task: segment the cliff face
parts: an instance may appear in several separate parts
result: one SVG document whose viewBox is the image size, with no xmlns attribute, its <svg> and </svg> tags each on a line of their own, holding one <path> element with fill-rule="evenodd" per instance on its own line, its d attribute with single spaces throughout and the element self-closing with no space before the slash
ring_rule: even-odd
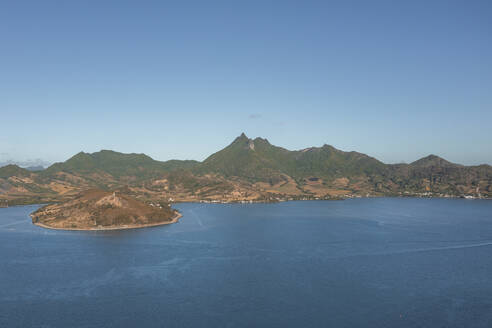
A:
<svg viewBox="0 0 492 328">
<path fill-rule="evenodd" d="M 153 204 L 149 205 L 123 194 L 103 191 L 95 189 L 92 189 L 81 193 L 73 199 L 59 204 L 48 205 L 39 209 L 31 214 L 33 223 L 45 227 L 63 229 L 92 230 L 102 229 L 135 228 L 139 227 L 163 224 L 172 223 L 178 213 L 170 208 L 168 204 Z"/>
</svg>

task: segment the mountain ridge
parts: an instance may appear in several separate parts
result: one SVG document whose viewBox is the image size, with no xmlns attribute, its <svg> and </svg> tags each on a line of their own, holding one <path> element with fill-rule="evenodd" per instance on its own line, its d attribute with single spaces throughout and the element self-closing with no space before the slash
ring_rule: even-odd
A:
<svg viewBox="0 0 492 328">
<path fill-rule="evenodd" d="M 132 153 L 128 154 L 107 150 L 90 153 L 80 152 L 63 162 L 56 163 L 41 171 L 34 172 L 12 165 L 0 168 L 0 199 L 21 203 L 49 202 L 72 197 L 78 192 L 91 188 L 110 189 L 127 188 L 134 196 L 149 200 L 153 199 L 187 201 L 255 201 L 279 199 L 327 199 L 344 197 L 413 195 L 418 196 L 457 196 L 490 197 L 492 193 L 492 167 L 488 165 L 468 166 L 452 163 L 438 156 L 432 154 L 408 164 L 386 164 L 373 157 L 354 151 L 342 151 L 328 144 L 297 150 L 290 150 L 270 144 L 269 140 L 259 137 L 251 139 L 243 133 L 224 148 L 212 154 L 203 161 L 181 160 L 157 161 L 144 154 Z"/>
</svg>

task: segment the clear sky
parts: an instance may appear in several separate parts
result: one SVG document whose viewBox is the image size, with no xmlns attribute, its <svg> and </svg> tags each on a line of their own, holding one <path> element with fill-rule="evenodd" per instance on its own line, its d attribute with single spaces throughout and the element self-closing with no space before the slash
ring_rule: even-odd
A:
<svg viewBox="0 0 492 328">
<path fill-rule="evenodd" d="M 80 151 L 93 152 L 101 149 L 145 153 L 158 160 L 179 159 L 202 159 L 225 146 L 243 131 L 250 137 L 264 136 L 273 144 L 290 149 L 299 149 L 326 143 L 343 150 L 358 150 L 388 163 L 409 162 L 432 153 L 462 164 L 492 163 L 492 1 L 267 1 L 31 1 L 0 1 L 0 159 L 62 161 Z"/>
</svg>

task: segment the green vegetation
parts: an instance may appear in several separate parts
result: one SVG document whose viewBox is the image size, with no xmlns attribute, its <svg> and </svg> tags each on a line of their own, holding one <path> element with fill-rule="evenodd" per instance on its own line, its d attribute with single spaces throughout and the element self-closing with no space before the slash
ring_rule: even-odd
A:
<svg viewBox="0 0 492 328">
<path fill-rule="evenodd" d="M 0 168 L 0 178 L 8 178 L 14 176 L 21 177 L 25 177 L 30 175 L 29 171 L 18 166 L 13 164 L 12 164 L 1 167 Z"/>
<path fill-rule="evenodd" d="M 186 161 L 172 160 L 165 162 L 156 161 L 144 154 L 125 154 L 108 150 L 103 150 L 91 154 L 80 152 L 65 162 L 54 164 L 45 170 L 40 175 L 49 177 L 59 172 L 65 172 L 77 174 L 108 174 L 117 179 L 128 177 L 137 180 L 152 178 L 174 170 L 191 168 L 199 162 L 193 161 Z"/>
</svg>

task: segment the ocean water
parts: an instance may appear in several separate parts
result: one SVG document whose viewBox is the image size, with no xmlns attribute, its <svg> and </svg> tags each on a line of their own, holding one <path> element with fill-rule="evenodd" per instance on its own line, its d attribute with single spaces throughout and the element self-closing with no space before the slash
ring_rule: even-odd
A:
<svg viewBox="0 0 492 328">
<path fill-rule="evenodd" d="M 340 201 L 312 201 L 271 204 L 179 204 L 175 206 L 184 214 L 178 224 L 144 229 L 106 232 L 71 232 L 47 230 L 32 225 L 28 214 L 39 206 L 25 206 L 0 209 L 0 327 L 393 327 L 492 327 L 492 200 L 378 198 Z"/>
</svg>

